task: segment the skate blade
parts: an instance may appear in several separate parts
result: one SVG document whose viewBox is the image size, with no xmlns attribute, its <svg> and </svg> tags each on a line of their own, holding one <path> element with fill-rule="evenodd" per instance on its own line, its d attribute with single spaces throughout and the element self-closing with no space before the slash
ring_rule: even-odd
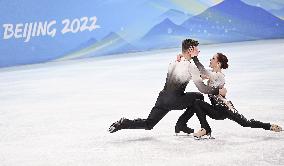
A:
<svg viewBox="0 0 284 166">
<path fill-rule="evenodd" d="M 108 130 L 108 132 L 112 133 L 115 129 L 115 127 L 111 126 Z"/>
<path fill-rule="evenodd" d="M 197 140 L 211 140 L 215 139 L 215 137 L 209 136 L 204 136 L 200 137 L 194 136 L 194 139 Z"/>
<path fill-rule="evenodd" d="M 180 137 L 184 137 L 193 136 L 190 134 L 179 134 L 177 133 L 173 136 Z"/>
</svg>

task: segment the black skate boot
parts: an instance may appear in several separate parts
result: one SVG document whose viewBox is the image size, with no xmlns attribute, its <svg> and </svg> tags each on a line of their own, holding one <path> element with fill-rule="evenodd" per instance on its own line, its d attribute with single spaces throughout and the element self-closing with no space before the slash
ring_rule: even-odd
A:
<svg viewBox="0 0 284 166">
<path fill-rule="evenodd" d="M 125 118 L 121 118 L 120 120 L 114 123 L 109 127 L 108 131 L 111 133 L 113 133 L 119 130 L 126 128 L 128 125 L 127 125 L 130 121 L 130 120 Z"/>
<path fill-rule="evenodd" d="M 108 131 L 111 133 L 113 133 L 119 130 L 124 129 L 147 129 L 150 127 L 148 127 L 145 119 L 139 119 L 141 118 L 137 119 L 131 120 L 125 118 L 121 118 L 120 120 L 116 122 L 111 125 Z"/>
<path fill-rule="evenodd" d="M 191 111 L 188 107 L 185 112 L 181 115 L 176 123 L 175 130 L 176 135 L 179 135 L 177 134 L 181 132 L 179 131 L 185 132 L 183 133 L 189 134 L 194 133 L 194 129 L 192 129 L 188 127 L 187 128 L 187 123 L 190 118 L 195 114 L 193 113 L 195 112 Z"/>
<path fill-rule="evenodd" d="M 175 132 L 177 136 L 179 132 L 180 134 L 180 131 L 185 132 L 183 133 L 189 134 L 194 133 L 194 129 L 192 129 L 188 127 L 185 125 L 176 125 L 175 128 Z"/>
</svg>

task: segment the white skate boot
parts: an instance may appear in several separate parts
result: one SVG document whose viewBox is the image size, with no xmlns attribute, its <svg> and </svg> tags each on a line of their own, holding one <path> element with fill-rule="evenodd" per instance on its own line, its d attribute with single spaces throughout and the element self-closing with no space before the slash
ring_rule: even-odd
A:
<svg viewBox="0 0 284 166">
<path fill-rule="evenodd" d="M 216 139 L 213 137 L 211 137 L 211 132 L 207 133 L 205 129 L 203 128 L 201 128 L 198 132 L 193 134 L 193 135 L 196 140 L 205 139 Z"/>
<path fill-rule="evenodd" d="M 283 128 L 275 124 L 272 124 L 270 128 L 270 130 L 275 132 L 279 132 L 284 131 L 281 129 Z"/>
</svg>

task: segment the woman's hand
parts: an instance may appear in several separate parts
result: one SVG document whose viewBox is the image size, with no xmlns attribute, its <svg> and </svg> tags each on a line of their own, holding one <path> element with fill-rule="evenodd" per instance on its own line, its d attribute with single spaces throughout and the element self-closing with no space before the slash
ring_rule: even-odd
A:
<svg viewBox="0 0 284 166">
<path fill-rule="evenodd" d="M 209 76 L 203 75 L 201 75 L 201 78 L 204 80 L 209 79 Z"/>
<path fill-rule="evenodd" d="M 219 94 L 224 97 L 226 96 L 227 90 L 224 86 L 223 88 L 219 89 Z"/>
</svg>

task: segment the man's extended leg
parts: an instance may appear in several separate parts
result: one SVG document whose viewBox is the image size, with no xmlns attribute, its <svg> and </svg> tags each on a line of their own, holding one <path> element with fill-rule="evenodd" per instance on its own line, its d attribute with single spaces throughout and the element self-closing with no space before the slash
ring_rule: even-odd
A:
<svg viewBox="0 0 284 166">
<path fill-rule="evenodd" d="M 122 129 L 140 129 L 151 130 L 170 110 L 169 109 L 165 109 L 160 107 L 154 106 L 151 111 L 147 119 L 137 119 L 131 120 L 124 118 L 122 118 L 118 121 L 112 124 L 109 129 L 109 132 L 112 133 Z"/>
</svg>

